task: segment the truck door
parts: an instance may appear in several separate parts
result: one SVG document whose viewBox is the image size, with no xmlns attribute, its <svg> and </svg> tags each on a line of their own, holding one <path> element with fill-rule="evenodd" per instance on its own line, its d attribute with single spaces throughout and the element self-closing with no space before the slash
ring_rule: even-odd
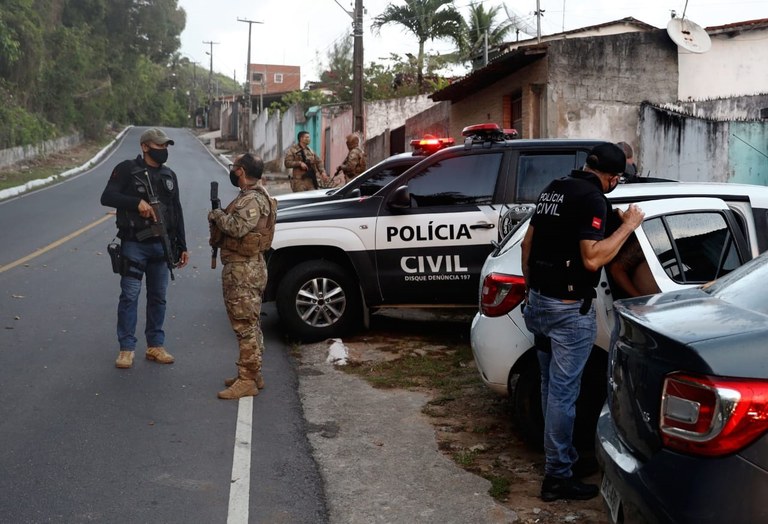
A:
<svg viewBox="0 0 768 524">
<path fill-rule="evenodd" d="M 397 183 L 399 189 L 393 189 L 382 206 L 376 224 L 376 255 L 377 273 L 384 304 L 443 305 L 474 306 L 477 302 L 477 292 L 480 269 L 492 247 L 491 241 L 498 239 L 499 206 L 493 204 L 504 152 L 499 150 L 480 150 L 470 154 L 448 157 L 424 166 Z M 391 198 L 396 195 L 407 198 L 394 206 Z"/>
</svg>

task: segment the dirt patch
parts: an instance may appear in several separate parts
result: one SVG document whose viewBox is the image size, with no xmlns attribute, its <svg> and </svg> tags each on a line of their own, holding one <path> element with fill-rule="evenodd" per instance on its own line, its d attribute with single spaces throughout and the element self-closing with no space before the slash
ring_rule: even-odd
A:
<svg viewBox="0 0 768 524">
<path fill-rule="evenodd" d="M 370 331 L 343 340 L 349 351 L 349 365 L 341 368 L 364 378 L 375 387 L 412 389 L 425 392 L 431 399 L 424 409 L 434 427 L 439 449 L 463 468 L 492 481 L 490 496 L 516 512 L 523 523 L 551 523 L 574 522 L 609 523 L 600 497 L 587 501 L 559 501 L 544 504 L 538 497 L 543 473 L 544 453 L 526 446 L 516 432 L 507 400 L 494 395 L 482 382 L 472 356 L 469 340 L 469 324 L 465 322 L 408 322 L 383 318 L 375 321 Z M 599 483 L 600 477 L 596 474 L 584 479 L 588 482 Z"/>
</svg>

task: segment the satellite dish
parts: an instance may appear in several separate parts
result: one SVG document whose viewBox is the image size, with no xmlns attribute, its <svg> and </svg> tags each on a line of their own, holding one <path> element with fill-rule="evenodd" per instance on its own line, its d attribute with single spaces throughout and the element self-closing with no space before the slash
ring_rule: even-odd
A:
<svg viewBox="0 0 768 524">
<path fill-rule="evenodd" d="M 711 40 L 707 32 L 697 24 L 684 18 L 672 18 L 667 25 L 667 32 L 671 39 L 680 47 L 694 53 L 706 53 L 711 47 Z"/>
</svg>

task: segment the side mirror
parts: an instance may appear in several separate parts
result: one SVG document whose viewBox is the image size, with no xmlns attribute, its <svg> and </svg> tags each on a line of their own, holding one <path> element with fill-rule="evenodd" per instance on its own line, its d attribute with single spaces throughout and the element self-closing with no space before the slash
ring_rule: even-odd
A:
<svg viewBox="0 0 768 524">
<path fill-rule="evenodd" d="M 411 207 L 411 202 L 410 193 L 407 185 L 404 185 L 397 188 L 392 194 L 387 202 L 387 206 L 391 209 L 407 209 Z"/>
</svg>

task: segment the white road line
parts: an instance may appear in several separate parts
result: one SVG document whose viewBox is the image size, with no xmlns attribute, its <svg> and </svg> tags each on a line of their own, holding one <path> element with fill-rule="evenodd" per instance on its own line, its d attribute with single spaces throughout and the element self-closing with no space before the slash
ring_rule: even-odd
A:
<svg viewBox="0 0 768 524">
<path fill-rule="evenodd" d="M 44 247 L 39 249 L 28 255 L 11 263 L 1 266 L 0 267 L 0 273 L 4 272 L 29 261 L 44 253 L 53 249 L 78 236 L 88 230 L 104 222 L 109 219 L 114 217 L 114 212 L 112 212 L 84 227 Z"/>
<path fill-rule="evenodd" d="M 253 397 L 241 397 L 239 402 L 231 478 L 227 524 L 248 524 L 249 509 L 250 476 L 252 427 Z"/>
</svg>

